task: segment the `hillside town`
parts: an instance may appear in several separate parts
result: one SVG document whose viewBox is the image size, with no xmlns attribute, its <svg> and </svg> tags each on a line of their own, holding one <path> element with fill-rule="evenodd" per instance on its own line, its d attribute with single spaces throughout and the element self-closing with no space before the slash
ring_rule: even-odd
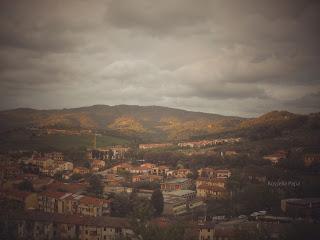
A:
<svg viewBox="0 0 320 240">
<path fill-rule="evenodd" d="M 132 215 L 138 221 L 145 221 L 144 217 L 149 216 L 150 225 L 157 229 L 178 226 L 177 221 L 184 226 L 184 239 L 212 240 L 217 239 L 237 239 L 242 234 L 257 234 L 266 230 L 271 239 L 279 239 L 282 235 L 293 231 L 290 227 L 296 224 L 317 225 L 320 219 L 320 198 L 318 186 L 312 179 L 318 179 L 319 175 L 320 154 L 318 150 L 311 149 L 275 149 L 259 155 L 252 155 L 254 151 L 244 151 L 237 146 L 247 140 L 239 138 L 205 140 L 179 143 L 146 143 L 135 146 L 116 146 L 96 147 L 96 139 L 94 138 L 93 146 L 82 153 L 82 160 L 70 157 L 63 152 L 53 151 L 42 152 L 38 151 L 12 151 L 1 154 L 1 192 L 0 190 L 2 232 L 15 239 L 81 239 L 85 240 L 116 239 L 137 239 L 137 222 L 132 222 Z M 141 218 L 139 211 L 151 211 Z M 297 171 L 303 174 L 303 178 L 295 178 Z M 293 161 L 300 163 L 292 166 Z M 309 188 L 305 188 L 306 180 Z"/>
</svg>

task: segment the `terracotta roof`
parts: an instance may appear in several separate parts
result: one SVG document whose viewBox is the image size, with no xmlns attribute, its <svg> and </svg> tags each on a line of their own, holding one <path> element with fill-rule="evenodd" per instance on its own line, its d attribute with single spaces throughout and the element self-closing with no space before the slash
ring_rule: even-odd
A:
<svg viewBox="0 0 320 240">
<path fill-rule="evenodd" d="M 225 188 L 216 186 L 209 186 L 204 184 L 199 186 L 198 185 L 197 190 L 199 189 L 200 191 L 200 189 L 213 191 L 220 192 L 225 192 L 226 190 Z"/>
<path fill-rule="evenodd" d="M 110 201 L 104 200 L 106 199 L 101 199 L 93 197 L 88 196 L 84 196 L 80 198 L 79 199 L 79 203 L 82 204 L 88 205 L 101 206 L 109 202 Z"/>
<path fill-rule="evenodd" d="M 58 199 L 62 197 L 68 193 L 62 192 L 57 192 L 47 191 L 45 192 L 39 193 L 39 196 L 44 196 L 52 198 Z"/>
<path fill-rule="evenodd" d="M 201 181 L 215 183 L 226 183 L 227 180 L 223 178 L 205 178 L 201 177 L 196 180 L 197 181 Z"/>
</svg>

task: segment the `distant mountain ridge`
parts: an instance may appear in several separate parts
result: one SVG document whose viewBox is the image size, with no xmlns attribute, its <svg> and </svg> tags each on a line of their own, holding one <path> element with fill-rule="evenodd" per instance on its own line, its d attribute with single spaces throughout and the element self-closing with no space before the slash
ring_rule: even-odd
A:
<svg viewBox="0 0 320 240">
<path fill-rule="evenodd" d="M 220 133 L 273 125 L 285 125 L 292 122 L 302 123 L 307 122 L 311 115 L 303 115 L 295 114 L 283 111 L 276 111 L 268 113 L 257 118 L 246 118 L 207 113 L 189 111 L 165 107 L 155 106 L 119 105 L 114 106 L 104 105 L 92 105 L 94 106 L 56 110 L 39 110 L 24 108 L 16 109 L 12 110 L 0 111 L 0 131 L 4 131 L 16 128 L 21 128 L 31 126 L 42 128 L 84 129 L 108 130 L 131 136 L 135 136 L 152 141 L 177 140 Z M 314 114 L 317 122 L 319 118 L 319 114 Z"/>
</svg>

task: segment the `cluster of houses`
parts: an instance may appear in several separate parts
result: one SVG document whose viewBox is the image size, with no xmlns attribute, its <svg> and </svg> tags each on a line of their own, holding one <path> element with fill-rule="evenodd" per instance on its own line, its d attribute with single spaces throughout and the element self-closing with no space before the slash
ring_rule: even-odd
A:
<svg viewBox="0 0 320 240">
<path fill-rule="evenodd" d="M 16 209 L 31 210 L 35 210 L 48 213 L 56 213 L 68 215 L 74 215 L 91 216 L 95 217 L 100 216 L 105 216 L 110 214 L 110 201 L 108 200 L 85 195 L 86 190 L 88 186 L 87 184 L 65 183 L 54 181 L 46 181 L 41 188 L 35 188 L 35 191 L 20 190 L 11 186 L 3 186 L 0 192 L 0 200 L 4 203 L 14 203 Z M 30 181 L 33 185 L 37 181 Z"/>
<path fill-rule="evenodd" d="M 43 153 L 34 152 L 31 157 L 30 159 L 26 159 L 23 163 L 28 164 L 35 166 L 34 167 L 38 168 L 39 172 L 45 175 L 50 176 L 54 176 L 56 173 L 61 172 L 72 172 L 73 170 L 73 164 L 72 162 L 64 161 L 64 157 L 62 153 L 58 152 Z"/>
<path fill-rule="evenodd" d="M 109 147 L 105 147 L 88 149 L 87 152 L 87 158 L 90 160 L 120 160 L 124 159 L 126 154 L 130 149 L 129 147 L 117 146 L 113 146 Z"/>
<path fill-rule="evenodd" d="M 266 160 L 270 161 L 273 165 L 279 164 L 280 161 L 286 159 L 288 156 L 288 151 L 286 150 L 278 150 L 273 153 L 272 154 L 263 156 L 263 159 Z"/>
<path fill-rule="evenodd" d="M 134 239 L 134 235 L 128 220 L 124 218 L 118 218 L 106 216 L 92 217 L 89 216 L 67 215 L 56 213 L 51 213 L 31 211 L 28 211 L 22 214 L 14 212 L 8 214 L 8 219 L 16 225 L 15 234 L 17 239 L 29 239 L 40 240 L 45 239 L 49 240 L 58 239 L 68 239 L 91 240 L 104 240 L 127 239 Z"/>
<path fill-rule="evenodd" d="M 207 147 L 211 146 L 224 144 L 231 143 L 237 143 L 241 141 L 241 138 L 220 138 L 222 139 L 204 140 L 198 141 L 184 142 L 178 143 L 178 146 L 184 148 L 184 147 L 193 148 L 198 148 Z"/>
<path fill-rule="evenodd" d="M 110 218 L 111 208 L 111 201 L 107 199 L 110 194 L 127 193 L 135 192 L 141 197 L 151 198 L 153 190 L 144 189 L 140 183 L 154 183 L 159 184 L 164 200 L 163 217 L 181 216 L 206 215 L 206 199 L 217 199 L 221 200 L 230 198 L 232 193 L 227 186 L 232 173 L 229 169 L 220 169 L 209 167 L 201 168 L 196 171 L 186 168 L 180 168 L 174 169 L 168 166 L 149 163 L 138 165 L 125 162 L 116 164 L 107 169 L 106 162 L 110 160 L 123 160 L 125 155 L 130 149 L 125 147 L 116 146 L 114 147 L 88 149 L 87 158 L 90 164 L 89 168 L 74 166 L 72 162 L 65 161 L 63 154 L 58 152 L 41 153 L 33 152 L 31 158 L 24 159 L 23 163 L 29 167 L 38 169 L 40 174 L 26 173 L 16 164 L 6 164 L 0 167 L 0 204 L 14 204 L 15 208 L 23 210 L 24 214 L 13 213 L 8 219 L 15 222 L 18 238 L 25 239 L 72 239 L 95 240 L 126 238 L 133 239 L 133 232 L 127 218 Z M 239 228 L 252 231 L 267 228 L 275 239 L 281 232 L 283 227 L 282 222 L 291 222 L 289 218 L 275 218 L 261 213 L 254 215 L 254 221 L 241 218 L 230 221 L 206 221 L 192 224 L 196 229 L 200 240 L 227 239 L 234 239 Z M 320 202 L 319 198 L 306 199 L 285 199 L 281 201 L 281 208 L 284 214 L 295 217 L 320 217 Z M 73 174 L 84 175 L 88 174 L 99 175 L 103 186 L 103 193 L 100 198 L 90 196 L 87 190 L 89 186 L 88 181 L 83 179 L 76 182 L 67 181 Z M 258 172 L 256 168 L 252 170 L 246 169 L 243 173 L 251 181 L 265 183 L 266 179 L 263 172 Z M 280 150 L 263 157 L 275 164 L 288 157 L 288 151 Z M 203 147 L 222 143 L 203 140 L 198 142 L 181 143 L 180 147 L 188 147 L 192 148 Z M 303 157 L 306 167 L 320 160 L 319 154 L 310 154 Z M 169 147 L 173 145 L 163 144 L 141 144 L 138 148 L 143 149 Z M 19 190 L 17 186 L 26 180 L 32 184 L 33 190 Z M 52 178 L 57 173 L 62 173 L 65 183 Z M 230 156 L 236 155 L 236 151 L 230 151 Z M 241 139 L 229 139 L 228 143 Z"/>
<path fill-rule="evenodd" d="M 196 181 L 196 186 L 197 196 L 201 198 L 205 198 L 224 199 L 229 198 L 231 193 L 226 188 L 227 179 L 231 177 L 231 171 L 227 169 L 202 168 L 198 170 L 198 175 L 200 176 Z"/>
<path fill-rule="evenodd" d="M 207 140 L 191 141 L 185 142 L 181 142 L 177 144 L 178 147 L 183 148 L 200 148 L 207 147 L 224 144 L 230 144 L 237 143 L 241 141 L 241 138 L 218 138 L 220 139 Z M 139 145 L 139 149 L 143 150 L 161 148 L 166 148 L 171 147 L 176 145 L 172 143 L 154 143 L 152 144 L 141 144 Z"/>
</svg>

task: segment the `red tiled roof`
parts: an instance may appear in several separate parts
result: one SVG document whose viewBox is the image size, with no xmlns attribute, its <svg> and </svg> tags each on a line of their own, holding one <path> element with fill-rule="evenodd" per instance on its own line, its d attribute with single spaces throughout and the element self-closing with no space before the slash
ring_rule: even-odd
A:
<svg viewBox="0 0 320 240">
<path fill-rule="evenodd" d="M 109 202 L 110 201 L 104 200 L 106 199 L 101 199 L 93 197 L 88 196 L 84 196 L 80 198 L 79 199 L 79 203 L 82 204 L 88 205 L 101 206 Z"/>
<path fill-rule="evenodd" d="M 39 196 L 44 196 L 52 198 L 58 199 L 62 197 L 68 193 L 62 192 L 55 192 L 47 191 L 45 192 L 39 193 Z"/>
<path fill-rule="evenodd" d="M 225 192 L 226 190 L 225 188 L 217 186 L 209 186 L 204 184 L 199 186 L 198 185 L 197 190 L 199 189 L 200 190 L 207 190 L 219 192 Z"/>
</svg>

